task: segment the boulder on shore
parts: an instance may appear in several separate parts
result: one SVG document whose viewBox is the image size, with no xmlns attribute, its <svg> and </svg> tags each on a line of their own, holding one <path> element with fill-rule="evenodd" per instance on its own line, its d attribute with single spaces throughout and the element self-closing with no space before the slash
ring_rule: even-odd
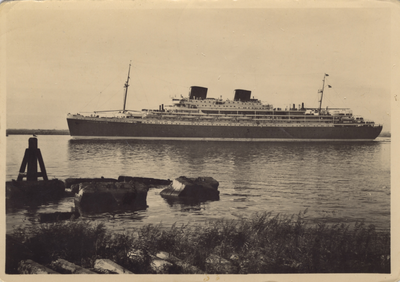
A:
<svg viewBox="0 0 400 282">
<path fill-rule="evenodd" d="M 59 273 L 36 262 L 29 259 L 20 262 L 18 268 L 18 272 L 21 274 L 59 274 Z"/>
<path fill-rule="evenodd" d="M 64 274 L 96 274 L 96 273 L 82 267 L 74 264 L 70 262 L 63 259 L 56 259 L 58 260 L 52 262 L 51 265 L 52 269 L 53 269 L 58 272 Z"/>
<path fill-rule="evenodd" d="M 174 198 L 178 199 L 182 198 L 189 199 L 193 199 L 201 201 L 214 200 L 219 200 L 219 192 L 218 190 L 219 182 L 211 177 L 207 177 L 189 178 L 182 176 L 177 178 L 165 189 L 160 192 L 161 196 L 168 199 Z"/>
<path fill-rule="evenodd" d="M 198 268 L 189 264 L 186 262 L 179 259 L 167 252 L 162 251 L 158 253 L 157 252 L 156 257 L 159 259 L 167 261 L 172 263 L 178 266 L 179 267 L 181 267 L 183 272 L 189 274 L 204 274 L 204 272 Z"/>
<path fill-rule="evenodd" d="M 101 271 L 99 272 L 105 271 L 109 271 L 113 273 L 120 274 L 135 274 L 130 271 L 112 261 L 108 259 L 97 259 L 95 262 L 94 268 L 97 270 Z"/>
<path fill-rule="evenodd" d="M 225 259 L 217 255 L 213 254 L 210 254 L 206 259 L 206 271 L 208 272 L 222 274 L 227 274 L 234 273 L 235 269 L 235 268 L 231 261 Z"/>
<path fill-rule="evenodd" d="M 147 208 L 147 195 L 148 189 L 144 184 L 129 182 L 128 183 L 122 182 L 87 182 L 79 184 L 79 191 L 75 196 L 74 203 L 75 201 L 75 206 L 81 215 L 108 212 L 116 210 L 142 210 Z"/>
</svg>

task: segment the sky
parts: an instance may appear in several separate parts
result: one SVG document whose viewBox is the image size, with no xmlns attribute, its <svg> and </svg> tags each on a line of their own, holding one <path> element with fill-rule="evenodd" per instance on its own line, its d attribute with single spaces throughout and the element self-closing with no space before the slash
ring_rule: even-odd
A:
<svg viewBox="0 0 400 282">
<path fill-rule="evenodd" d="M 193 1 L 33 1 L 6 2 L 1 4 L 1 36 L 0 40 L 2 64 L 0 92 L 5 95 L 6 109 L 1 119 L 7 128 L 54 129 L 67 129 L 66 114 L 71 113 L 122 109 L 124 90 L 129 64 L 132 63 L 127 103 L 127 110 L 158 109 L 160 104 L 171 104 L 171 97 L 187 96 L 190 85 L 208 87 L 208 97 L 232 99 L 234 89 L 250 89 L 254 97 L 277 108 L 304 102 L 306 107 L 319 107 L 319 94 L 324 74 L 328 72 L 327 83 L 333 87 L 325 89 L 322 106 L 351 108 L 354 114 L 384 125 L 383 131 L 391 131 L 391 102 L 396 94 L 393 82 L 398 72 L 394 38 L 396 32 L 392 2 L 362 1 L 247 1 Z"/>
</svg>

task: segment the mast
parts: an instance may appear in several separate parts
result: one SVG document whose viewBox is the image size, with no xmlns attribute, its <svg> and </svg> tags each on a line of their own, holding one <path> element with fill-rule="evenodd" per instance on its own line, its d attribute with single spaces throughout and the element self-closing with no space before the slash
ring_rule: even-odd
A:
<svg viewBox="0 0 400 282">
<path fill-rule="evenodd" d="M 319 112 L 321 112 L 321 109 L 323 97 L 324 87 L 325 83 L 325 79 L 328 75 L 329 77 L 329 75 L 325 73 L 324 76 L 323 81 L 323 85 L 321 90 L 319 90 L 319 93 L 321 93 L 321 97 L 319 102 L 320 102 L 319 108 Z"/>
<path fill-rule="evenodd" d="M 130 74 L 131 62 L 129 65 L 128 75 L 127 80 L 124 86 L 125 90 L 124 101 L 123 108 L 123 112 L 125 112 L 126 104 L 127 95 L 129 84 Z"/>
</svg>

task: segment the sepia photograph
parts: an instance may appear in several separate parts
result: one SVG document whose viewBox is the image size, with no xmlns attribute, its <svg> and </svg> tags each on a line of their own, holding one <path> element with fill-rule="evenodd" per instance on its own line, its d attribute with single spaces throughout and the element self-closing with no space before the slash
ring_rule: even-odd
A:
<svg viewBox="0 0 400 282">
<path fill-rule="evenodd" d="M 4 208 L 1 215 L 1 280 L 8 281 L 71 279 L 67 274 L 97 274 L 96 279 L 113 279 L 145 281 L 240 281 L 247 278 L 256 281 L 338 281 L 400 281 L 396 200 L 398 196 L 396 174 L 396 122 L 399 94 L 399 3 L 395 1 L 260 1 L 256 0 L 58 1 L 40 1 L 4 1 L 0 3 L 1 172 L 4 179 Z"/>
</svg>

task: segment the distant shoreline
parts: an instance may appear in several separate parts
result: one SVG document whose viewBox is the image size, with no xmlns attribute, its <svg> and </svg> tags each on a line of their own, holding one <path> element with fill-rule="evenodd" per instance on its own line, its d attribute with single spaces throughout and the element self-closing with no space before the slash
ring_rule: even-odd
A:
<svg viewBox="0 0 400 282">
<path fill-rule="evenodd" d="M 34 135 L 32 134 L 41 135 L 70 135 L 69 130 L 67 129 L 57 130 L 59 129 L 7 129 L 6 132 L 7 135 Z M 377 137 L 391 137 L 391 133 L 389 132 L 383 132 Z"/>
<path fill-rule="evenodd" d="M 56 129 L 7 129 L 6 131 L 6 135 L 34 135 L 32 134 L 41 135 L 70 135 L 69 130 L 67 129 L 60 130 Z"/>
</svg>

